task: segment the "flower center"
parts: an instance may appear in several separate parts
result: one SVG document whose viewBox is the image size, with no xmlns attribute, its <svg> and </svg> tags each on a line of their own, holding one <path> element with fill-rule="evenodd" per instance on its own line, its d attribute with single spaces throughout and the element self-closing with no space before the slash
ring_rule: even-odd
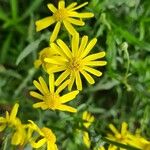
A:
<svg viewBox="0 0 150 150">
<path fill-rule="evenodd" d="M 81 67 L 81 62 L 78 58 L 74 57 L 69 61 L 68 66 L 68 68 L 71 70 L 78 71 Z"/>
<path fill-rule="evenodd" d="M 55 136 L 49 128 L 47 128 L 45 127 L 41 129 L 44 134 L 44 135 L 47 140 L 52 142 L 53 143 L 57 142 L 56 141 L 56 137 Z"/>
<path fill-rule="evenodd" d="M 59 9 L 55 12 L 54 16 L 56 20 L 57 21 L 61 21 L 68 17 L 68 13 L 66 9 Z"/>
<path fill-rule="evenodd" d="M 54 93 L 49 93 L 44 96 L 44 100 L 47 106 L 51 109 L 55 110 L 56 108 L 59 104 L 59 95 L 58 95 Z"/>
</svg>

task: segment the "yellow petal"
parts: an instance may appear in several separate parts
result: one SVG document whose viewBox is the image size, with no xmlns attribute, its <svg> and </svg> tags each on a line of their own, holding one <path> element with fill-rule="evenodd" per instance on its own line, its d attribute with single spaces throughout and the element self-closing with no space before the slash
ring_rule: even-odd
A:
<svg viewBox="0 0 150 150">
<path fill-rule="evenodd" d="M 73 56 L 77 56 L 76 55 L 78 51 L 79 43 L 79 33 L 75 33 L 72 38 L 72 43 L 71 41 L 72 45 L 72 52 Z"/>
<path fill-rule="evenodd" d="M 51 4 L 47 4 L 47 6 L 51 12 L 55 13 L 57 10 L 57 9 L 54 5 L 50 3 Z"/>
<path fill-rule="evenodd" d="M 65 1 L 64 0 L 60 0 L 58 4 L 58 8 L 61 9 L 65 8 Z"/>
<path fill-rule="evenodd" d="M 69 18 L 68 16 L 67 21 L 70 22 L 72 24 L 80 26 L 84 26 L 85 24 L 82 20 L 78 20 L 73 18 Z"/>
<path fill-rule="evenodd" d="M 83 120 L 86 120 L 88 112 L 86 111 L 84 111 L 82 117 Z"/>
<path fill-rule="evenodd" d="M 94 17 L 94 14 L 93 13 L 85 12 L 83 13 L 76 13 L 72 14 L 72 16 L 80 18 L 89 18 Z"/>
<path fill-rule="evenodd" d="M 18 132 L 15 132 L 12 137 L 11 142 L 12 145 L 19 145 L 21 140 L 20 136 L 16 133 Z"/>
<path fill-rule="evenodd" d="M 61 103 L 65 103 L 72 100 L 76 97 L 79 92 L 78 90 L 71 92 L 60 97 L 60 99 Z"/>
<path fill-rule="evenodd" d="M 78 53 L 79 57 L 80 57 L 80 56 L 84 50 L 87 44 L 88 40 L 88 36 L 83 36 L 81 40 L 81 42 Z"/>
<path fill-rule="evenodd" d="M 88 83 L 93 84 L 95 83 L 94 79 L 90 76 L 92 75 L 90 75 L 86 72 L 83 70 L 81 71 L 80 71 L 85 78 L 88 82 Z"/>
<path fill-rule="evenodd" d="M 52 49 L 54 49 L 62 56 L 66 58 L 68 58 L 68 57 L 63 51 L 63 50 L 54 43 L 51 43 L 50 45 Z"/>
<path fill-rule="evenodd" d="M 74 2 L 72 3 L 66 7 L 68 10 L 76 6 L 77 4 L 77 2 Z"/>
<path fill-rule="evenodd" d="M 47 150 L 58 150 L 57 145 L 54 143 L 48 141 L 47 144 Z"/>
<path fill-rule="evenodd" d="M 32 91 L 30 91 L 30 94 L 31 96 L 41 100 L 43 100 L 43 96 L 40 94 L 36 92 Z"/>
<path fill-rule="evenodd" d="M 45 94 L 49 93 L 49 90 L 46 83 L 42 77 L 40 75 L 39 80 L 39 81 L 43 90 Z"/>
<path fill-rule="evenodd" d="M 83 69 L 88 72 L 95 75 L 95 76 L 99 76 L 98 77 L 102 75 L 102 72 L 99 71 L 93 68 L 86 66 L 84 66 Z"/>
<path fill-rule="evenodd" d="M 42 19 L 35 22 L 36 26 L 36 31 L 38 31 L 42 30 L 46 28 L 56 22 L 55 21 L 55 20 L 53 16 L 49 17 L 47 17 Z"/>
<path fill-rule="evenodd" d="M 50 92 L 54 93 L 55 88 L 54 87 L 54 82 L 55 78 L 54 80 L 54 74 L 50 74 L 49 77 L 49 86 Z"/>
<path fill-rule="evenodd" d="M 78 90 L 82 90 L 82 83 L 79 71 L 77 71 L 75 75 L 76 81 L 76 85 Z"/>
<path fill-rule="evenodd" d="M 0 117 L 0 123 L 5 123 L 6 121 L 6 120 L 4 117 Z"/>
<path fill-rule="evenodd" d="M 72 35 L 73 35 L 77 32 L 71 24 L 67 21 L 63 20 L 64 25 L 67 31 Z"/>
<path fill-rule="evenodd" d="M 65 70 L 57 79 L 55 83 L 56 86 L 60 85 L 68 76 L 70 73 L 68 70 Z"/>
<path fill-rule="evenodd" d="M 37 59 L 39 60 L 35 60 L 34 63 L 35 68 L 39 68 L 42 63 L 41 60 Z"/>
<path fill-rule="evenodd" d="M 57 43 L 66 55 L 67 57 L 71 58 L 72 55 L 70 49 L 68 47 L 62 40 L 58 39 L 57 42 Z"/>
<path fill-rule="evenodd" d="M 104 52 L 98 52 L 100 53 L 92 54 L 84 58 L 84 61 L 90 61 L 102 58 L 104 57 L 106 53 Z"/>
<path fill-rule="evenodd" d="M 13 108 L 10 114 L 10 120 L 13 121 L 16 117 L 18 111 L 19 105 L 20 104 L 16 103 Z"/>
<path fill-rule="evenodd" d="M 128 124 L 125 122 L 123 122 L 122 125 L 121 130 L 121 134 L 124 135 L 127 133 Z"/>
<path fill-rule="evenodd" d="M 90 148 L 91 144 L 91 143 L 88 132 L 83 132 L 83 141 L 87 148 Z"/>
<path fill-rule="evenodd" d="M 44 95 L 44 92 L 41 85 L 35 80 L 34 79 L 33 83 L 38 90 Z"/>
<path fill-rule="evenodd" d="M 86 63 L 88 64 L 86 65 L 91 66 L 104 66 L 108 63 L 105 61 L 90 61 Z"/>
<path fill-rule="evenodd" d="M 43 110 L 48 109 L 48 106 L 46 106 L 45 102 L 41 102 L 33 104 L 33 108 L 40 108 L 40 106 Z"/>
<path fill-rule="evenodd" d="M 66 66 L 58 66 L 60 67 L 55 66 L 55 67 L 48 68 L 47 71 L 49 74 L 59 72 L 65 70 L 66 70 Z"/>
<path fill-rule="evenodd" d="M 89 43 L 86 48 L 81 55 L 81 58 L 84 58 L 92 49 L 95 45 L 97 41 L 97 39 L 95 38 L 93 39 L 89 42 Z"/>
<path fill-rule="evenodd" d="M 70 77 L 69 81 L 70 80 L 69 84 L 68 85 L 68 90 L 71 91 L 73 84 L 75 80 L 75 76 L 74 73 L 71 73 Z"/>
<path fill-rule="evenodd" d="M 69 80 L 65 81 L 64 83 L 60 85 L 56 91 L 57 95 L 58 94 L 64 89 L 65 89 L 69 82 Z"/>
<path fill-rule="evenodd" d="M 1 132 L 6 128 L 6 124 L 2 125 L 0 125 L 0 132 Z"/>
<path fill-rule="evenodd" d="M 111 130 L 115 135 L 119 134 L 118 130 L 117 130 L 113 124 L 109 124 L 109 127 Z"/>
<path fill-rule="evenodd" d="M 74 7 L 73 9 L 70 10 L 73 11 L 79 9 L 83 7 L 89 3 L 87 2 L 86 2 L 82 4 L 77 6 L 78 7 Z"/>
<path fill-rule="evenodd" d="M 64 60 L 65 62 L 64 58 L 63 60 L 61 56 L 55 56 L 51 58 L 45 58 L 44 61 L 51 64 L 57 65 L 61 65 L 65 63 Z M 58 62 L 58 60 L 59 60 L 59 61 Z"/>
<path fill-rule="evenodd" d="M 30 142 L 32 147 L 35 148 L 39 148 L 45 144 L 46 140 L 44 137 L 43 139 L 42 139 L 37 142 L 33 141 L 33 140 Z"/>
<path fill-rule="evenodd" d="M 66 111 L 74 113 L 78 112 L 77 111 L 76 109 L 70 106 L 65 105 L 61 105 L 56 108 L 62 111 Z"/>
<path fill-rule="evenodd" d="M 50 43 L 54 42 L 56 39 L 60 30 L 61 24 L 61 22 L 57 22 L 57 24 L 56 24 L 54 29 L 50 38 Z"/>
</svg>

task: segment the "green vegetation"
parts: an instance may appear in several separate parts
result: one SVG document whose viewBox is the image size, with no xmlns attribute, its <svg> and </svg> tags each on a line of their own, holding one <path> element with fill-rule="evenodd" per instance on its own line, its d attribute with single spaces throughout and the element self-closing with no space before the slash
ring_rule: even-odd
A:
<svg viewBox="0 0 150 150">
<path fill-rule="evenodd" d="M 35 90 L 32 82 L 41 75 L 48 79 L 48 75 L 42 70 L 34 68 L 34 62 L 38 57 L 38 52 L 49 45 L 49 37 L 53 28 L 50 27 L 40 32 L 36 33 L 35 28 L 35 21 L 49 15 L 49 11 L 46 5 L 48 2 L 56 4 L 58 1 L 46 0 L 25 0 L 0 0 L 0 85 L 0 101 L 1 117 L 7 109 L 9 111 L 17 101 L 20 105 L 20 109 L 18 115 L 24 123 L 28 120 L 33 120 L 40 126 L 46 126 L 52 129 L 56 133 L 58 147 L 63 150 L 73 150 L 86 149 L 75 131 L 78 129 L 84 129 L 81 125 L 82 119 L 82 114 L 84 110 L 91 112 L 95 117 L 95 123 L 93 123 L 89 130 L 92 144 L 92 149 L 109 142 L 104 138 L 109 131 L 108 126 L 111 123 L 115 124 L 118 129 L 123 121 L 128 123 L 130 130 L 135 132 L 136 129 L 140 128 L 142 136 L 149 140 L 150 136 L 150 54 L 150 0 L 90 0 L 88 6 L 80 10 L 89 11 L 94 13 L 95 17 L 85 20 L 85 26 L 76 28 L 80 33 L 82 35 L 88 35 L 90 40 L 95 36 L 98 40 L 98 41 L 93 51 L 106 51 L 106 59 L 108 63 L 102 70 L 103 76 L 99 78 L 95 77 L 96 84 L 92 85 L 89 85 L 85 82 L 83 89 L 75 100 L 70 102 L 70 105 L 78 109 L 78 113 L 72 114 L 66 112 L 52 111 L 48 110 L 44 111 L 40 109 L 33 109 L 32 105 L 34 101 L 29 94 L 29 90 Z M 58 37 L 69 42 L 67 33 L 62 30 Z M 6 144 L 6 139 L 1 138 L 1 146 Z M 72 0 L 68 0 L 67 5 L 73 2 Z M 86 1 L 77 0 L 79 4 Z"/>
</svg>

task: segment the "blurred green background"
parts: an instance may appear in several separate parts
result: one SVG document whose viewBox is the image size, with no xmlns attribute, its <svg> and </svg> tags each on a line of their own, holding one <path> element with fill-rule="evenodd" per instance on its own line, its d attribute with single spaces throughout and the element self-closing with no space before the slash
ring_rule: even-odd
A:
<svg viewBox="0 0 150 150">
<path fill-rule="evenodd" d="M 89 0 L 89 5 L 79 11 L 90 11 L 96 14 L 94 18 L 86 20 L 86 25 L 83 27 L 76 27 L 77 31 L 79 31 L 81 35 L 88 35 L 90 39 L 97 36 L 98 40 L 96 47 L 92 51 L 99 51 L 103 50 L 107 52 L 106 59 L 108 63 L 107 66 L 102 68 L 103 74 L 102 78 L 95 78 L 96 84 L 92 86 L 84 83 L 84 89 L 75 100 L 71 102 L 71 105 L 78 108 L 78 113 L 74 115 L 68 113 L 36 110 L 32 108 L 33 100 L 29 95 L 29 91 L 34 88 L 32 81 L 41 75 L 46 78 L 49 76 L 43 72 L 45 71 L 35 69 L 33 63 L 38 56 L 38 52 L 43 48 L 48 46 L 49 39 L 53 26 L 47 29 L 37 33 L 35 31 L 35 21 L 51 14 L 46 6 L 47 3 L 57 3 L 57 1 L 49 0 L 0 0 L 0 111 L 2 116 L 5 112 L 5 111 L 10 109 L 15 102 L 19 102 L 20 105 L 19 114 L 23 122 L 27 122 L 28 119 L 32 119 L 42 126 L 49 126 L 56 134 L 57 138 L 57 142 L 61 149 L 74 150 L 83 149 L 83 146 L 80 140 L 76 138 L 76 129 L 80 128 L 81 116 L 83 111 L 87 110 L 93 114 L 96 119 L 90 130 L 90 135 L 92 138 L 93 147 L 102 142 L 101 136 L 105 136 L 108 130 L 108 123 L 114 123 L 118 128 L 123 120 L 128 123 L 131 130 L 135 132 L 135 129 L 140 128 L 143 136 L 149 138 L 150 138 L 150 0 Z M 61 34 L 59 34 L 59 38 L 66 40 L 68 35 L 62 28 Z M 78 4 L 85 2 L 85 0 L 77 0 Z M 69 0 L 65 3 L 70 4 L 73 0 Z"/>
</svg>

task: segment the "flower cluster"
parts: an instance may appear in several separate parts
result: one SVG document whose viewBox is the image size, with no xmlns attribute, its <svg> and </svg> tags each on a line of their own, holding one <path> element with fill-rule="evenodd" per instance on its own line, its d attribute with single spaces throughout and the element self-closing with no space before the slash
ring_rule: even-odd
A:
<svg viewBox="0 0 150 150">
<path fill-rule="evenodd" d="M 112 124 L 109 125 L 109 127 L 112 132 L 113 133 L 108 133 L 106 138 L 110 140 L 111 141 L 112 141 L 126 145 L 127 145 L 143 150 L 149 150 L 150 148 L 150 141 L 149 141 L 143 137 L 138 132 L 134 134 L 128 130 L 128 124 L 125 122 L 123 122 L 121 126 L 121 131 L 117 130 L 115 126 Z M 116 145 L 114 145 L 110 144 L 108 148 L 108 150 L 116 150 L 119 148 Z M 102 146 L 98 149 L 101 150 L 105 150 L 104 146 Z M 121 150 L 125 150 L 124 148 L 120 148 L 118 149 Z"/>
<path fill-rule="evenodd" d="M 23 146 L 23 148 L 26 144 L 30 143 L 33 148 L 38 148 L 45 144 L 47 144 L 47 150 L 57 150 L 57 147 L 55 143 L 56 142 L 56 138 L 54 134 L 51 130 L 51 129 L 45 127 L 41 128 L 38 127 L 33 121 L 29 120 L 29 123 L 25 124 L 22 124 L 21 120 L 17 117 L 15 116 L 17 116 L 19 104 L 17 102 L 12 109 L 12 110 L 10 114 L 6 111 L 6 117 L 0 117 L 0 131 L 3 131 L 7 129 L 10 129 L 9 134 L 11 134 L 11 144 L 14 145 L 19 146 Z M 35 138 L 34 132 L 37 132 L 36 136 Z M 40 138 L 40 140 L 38 141 L 36 140 Z M 8 132 L 7 133 L 8 135 Z"/>
<path fill-rule="evenodd" d="M 99 67 L 106 65 L 107 61 L 99 60 L 105 56 L 105 51 L 99 51 L 96 53 L 92 53 L 92 50 L 96 44 L 97 40 L 96 38 L 89 40 L 88 35 L 81 36 L 73 26 L 84 26 L 85 24 L 84 19 L 93 17 L 95 15 L 90 12 L 84 12 L 80 13 L 76 11 L 89 3 L 85 2 L 78 6 L 76 2 L 74 2 L 66 7 L 65 0 L 58 0 L 58 9 L 52 4 L 47 5 L 48 9 L 51 11 L 52 15 L 39 20 L 35 22 L 36 27 L 36 31 L 40 31 L 52 25 L 52 24 L 56 24 L 50 36 L 49 46 L 45 48 L 39 52 L 39 58 L 35 60 L 34 64 L 36 68 L 42 67 L 49 77 L 47 80 L 40 76 L 38 80 L 34 80 L 33 83 L 36 89 L 32 91 L 30 91 L 30 95 L 34 98 L 38 100 L 38 102 L 33 104 L 33 108 L 40 108 L 43 110 L 50 110 L 55 111 L 55 110 L 71 112 L 72 113 L 76 113 L 77 109 L 71 106 L 66 104 L 68 102 L 76 98 L 79 92 L 83 89 L 82 78 L 84 77 L 86 81 L 90 84 L 94 84 L 95 82 L 93 75 L 99 77 L 103 74 L 99 69 Z M 29 142 L 33 148 L 39 148 L 46 144 L 48 150 L 57 150 L 56 141 L 56 137 L 52 131 L 52 130 L 46 127 L 40 128 L 30 119 L 28 124 L 22 124 L 19 118 L 16 117 L 19 105 L 20 104 L 16 104 L 13 108 L 11 113 L 6 112 L 6 118 L 0 116 L 0 131 L 3 131 L 5 128 L 10 127 L 14 129 L 11 143 L 15 145 L 24 145 Z M 94 117 L 87 111 L 83 113 L 83 124 L 84 128 L 88 129 L 91 124 L 94 120 Z M 66 44 L 62 39 L 58 38 L 59 32 L 64 26 L 68 34 L 71 39 L 70 45 Z M 87 131 L 83 131 L 83 140 L 86 146 L 90 149 L 90 144 L 89 135 Z M 68 91 L 66 90 L 64 90 L 68 87 Z M 39 91 L 34 91 L 37 89 Z M 63 92 L 67 91 L 67 93 Z"/>
</svg>

